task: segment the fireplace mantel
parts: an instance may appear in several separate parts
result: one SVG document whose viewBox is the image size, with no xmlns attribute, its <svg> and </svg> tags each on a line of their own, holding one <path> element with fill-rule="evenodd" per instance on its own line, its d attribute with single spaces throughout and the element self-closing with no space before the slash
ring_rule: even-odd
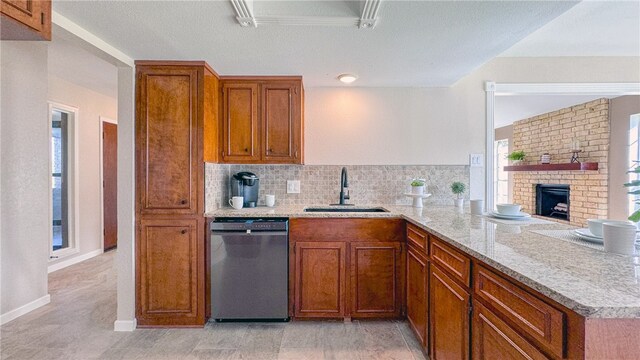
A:
<svg viewBox="0 0 640 360">
<path fill-rule="evenodd" d="M 504 167 L 504 171 L 593 171 L 598 170 L 598 162 L 583 162 L 581 163 L 570 163 L 548 164 L 515 165 L 507 166 Z"/>
</svg>

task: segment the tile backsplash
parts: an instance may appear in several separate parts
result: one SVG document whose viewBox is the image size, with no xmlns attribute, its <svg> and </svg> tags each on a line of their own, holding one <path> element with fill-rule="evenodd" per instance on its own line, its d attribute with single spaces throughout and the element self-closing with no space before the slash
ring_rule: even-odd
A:
<svg viewBox="0 0 640 360">
<path fill-rule="evenodd" d="M 260 192 L 259 205 L 264 205 L 264 194 L 272 194 L 276 195 L 276 204 L 293 205 L 323 205 L 339 202 L 341 166 L 333 165 L 241 165 L 205 164 L 206 204 L 207 212 L 226 205 L 229 195 L 229 177 L 237 172 L 246 171 L 255 173 L 260 179 Z M 461 181 L 468 187 L 465 196 L 468 200 L 469 176 L 469 166 L 463 165 L 347 165 L 350 195 L 349 203 L 366 205 L 385 204 L 410 205 L 412 199 L 402 194 L 410 191 L 410 181 L 414 178 L 425 178 L 428 187 L 427 191 L 433 195 L 425 200 L 425 204 L 452 205 L 454 196 L 450 191 L 450 184 L 455 181 Z M 301 180 L 301 190 L 300 194 L 286 194 L 286 180 Z"/>
</svg>

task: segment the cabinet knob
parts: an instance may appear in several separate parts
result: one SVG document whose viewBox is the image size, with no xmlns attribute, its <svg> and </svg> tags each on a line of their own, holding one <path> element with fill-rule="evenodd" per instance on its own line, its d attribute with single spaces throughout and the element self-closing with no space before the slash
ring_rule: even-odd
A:
<svg viewBox="0 0 640 360">
<path fill-rule="evenodd" d="M 298 151 L 296 148 L 294 156 L 296 160 L 298 157 Z"/>
<path fill-rule="evenodd" d="M 188 231 L 186 229 L 182 229 L 184 230 L 181 230 L 181 234 L 186 234 Z"/>
<path fill-rule="evenodd" d="M 187 200 L 183 199 L 183 201 L 182 199 L 180 203 L 183 204 L 181 205 L 187 204 Z"/>
<path fill-rule="evenodd" d="M 268 149 L 268 153 L 272 153 L 273 150 L 270 148 Z"/>
<path fill-rule="evenodd" d="M 248 152 L 248 148 L 245 148 L 244 151 L 247 152 Z"/>
</svg>

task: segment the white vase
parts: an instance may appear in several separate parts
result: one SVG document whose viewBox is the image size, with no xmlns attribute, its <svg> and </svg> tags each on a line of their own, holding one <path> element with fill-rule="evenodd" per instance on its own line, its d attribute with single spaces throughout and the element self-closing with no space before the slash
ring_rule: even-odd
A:
<svg viewBox="0 0 640 360">
<path fill-rule="evenodd" d="M 424 190 L 425 186 L 423 185 L 421 186 L 412 186 L 412 194 L 421 195 L 425 194 L 424 193 Z"/>
<path fill-rule="evenodd" d="M 463 208 L 464 204 L 464 199 L 462 198 L 458 199 L 454 199 L 454 203 L 456 207 L 461 208 Z"/>
</svg>

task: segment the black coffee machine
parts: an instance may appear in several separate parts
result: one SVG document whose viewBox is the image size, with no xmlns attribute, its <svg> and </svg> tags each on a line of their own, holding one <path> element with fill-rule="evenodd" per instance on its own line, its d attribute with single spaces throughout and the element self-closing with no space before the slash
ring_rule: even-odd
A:
<svg viewBox="0 0 640 360">
<path fill-rule="evenodd" d="M 252 208 L 257 206 L 259 194 L 259 178 L 254 173 L 248 172 L 240 172 L 233 175 L 231 179 L 231 196 L 244 196 L 244 205 L 242 206 Z"/>
</svg>

